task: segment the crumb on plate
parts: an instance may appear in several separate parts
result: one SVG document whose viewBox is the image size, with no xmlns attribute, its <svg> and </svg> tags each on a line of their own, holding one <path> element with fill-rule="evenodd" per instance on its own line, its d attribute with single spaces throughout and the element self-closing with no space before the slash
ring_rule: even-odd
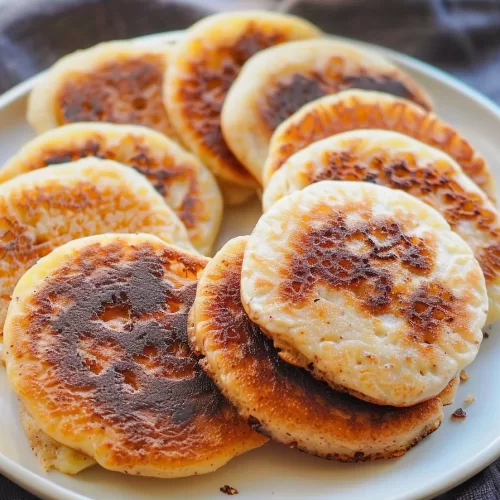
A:
<svg viewBox="0 0 500 500">
<path fill-rule="evenodd" d="M 467 415 L 465 411 L 461 408 L 459 408 L 453 412 L 451 416 L 452 420 L 461 420 L 465 419 Z"/>
<path fill-rule="evenodd" d="M 224 486 L 220 488 L 220 491 L 226 494 L 226 495 L 230 495 L 230 496 L 238 494 L 239 492 L 238 490 L 228 485 L 224 485 Z"/>
<path fill-rule="evenodd" d="M 465 381 L 469 380 L 469 376 L 467 372 L 464 370 L 462 370 L 460 374 L 460 381 L 463 382 L 467 382 Z"/>
</svg>

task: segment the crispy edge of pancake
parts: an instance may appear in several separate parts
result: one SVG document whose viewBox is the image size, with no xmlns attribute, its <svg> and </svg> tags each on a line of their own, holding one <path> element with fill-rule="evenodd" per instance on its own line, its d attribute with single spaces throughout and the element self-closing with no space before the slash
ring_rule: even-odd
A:
<svg viewBox="0 0 500 500">
<path fill-rule="evenodd" d="M 130 474 L 164 478 L 173 478 L 203 474 L 214 471 L 225 464 L 234 457 L 258 447 L 265 443 L 267 439 L 254 431 L 241 419 L 229 403 L 225 402 L 226 409 L 231 409 L 231 417 L 241 428 L 242 434 L 235 439 L 229 439 L 234 436 L 225 434 L 225 440 L 221 441 L 217 453 L 211 452 L 209 456 L 202 455 L 200 459 L 190 459 L 182 461 L 175 457 L 171 457 L 170 467 L 147 466 L 140 461 L 132 467 L 128 462 L 121 464 L 108 458 L 108 449 L 102 449 L 103 444 L 98 435 L 94 440 L 103 453 L 93 458 L 103 467 L 107 469 Z M 95 243 L 112 244 L 124 238 L 133 245 L 142 243 L 161 244 L 180 256 L 192 258 L 199 262 L 207 263 L 208 259 L 167 244 L 155 236 L 147 234 L 106 234 L 74 240 L 60 247 L 42 259 L 22 277 L 16 289 L 16 299 L 12 301 L 10 315 L 13 322 L 18 314 L 22 314 L 23 297 L 31 295 L 33 286 L 41 282 L 43 277 L 50 275 L 49 269 L 60 269 L 61 264 L 72 259 L 75 253 Z M 13 333 L 8 331 L 8 344 L 12 344 L 10 349 L 7 349 L 7 374 L 13 377 L 9 379 L 12 387 L 18 394 L 28 410 L 32 408 L 36 408 L 36 413 L 41 408 L 23 394 L 16 382 L 21 376 L 17 371 L 17 365 L 8 363 L 16 357 Z M 37 425 L 51 437 L 68 446 L 68 433 L 59 426 L 55 427 L 42 417 L 41 421 L 36 420 Z M 75 446 L 87 446 L 85 451 L 96 449 L 87 443 L 84 435 L 76 434 L 71 441 Z M 217 417 L 219 424 L 221 420 L 230 423 L 229 417 L 225 411 Z M 109 453 L 113 453 L 112 440 L 108 441 Z M 52 435 L 51 431 L 58 432 L 57 436 Z M 210 418 L 205 422 L 210 424 Z"/>
<path fill-rule="evenodd" d="M 283 444 L 324 458 L 345 461 L 360 461 L 399 457 L 426 436 L 438 428 L 442 420 L 442 402 L 439 397 L 409 408 L 386 408 L 359 401 L 349 396 L 340 395 L 324 384 L 315 380 L 303 370 L 298 369 L 318 390 L 347 402 L 338 404 L 344 408 L 337 411 L 334 407 L 326 410 L 318 399 L 322 397 L 290 379 L 273 379 L 277 374 L 267 353 L 260 359 L 253 348 L 242 328 L 248 328 L 246 320 L 234 319 L 241 314 L 251 324 L 237 296 L 238 288 L 233 282 L 239 278 L 242 257 L 248 237 L 238 237 L 228 242 L 206 267 L 201 277 L 191 319 L 194 324 L 190 334 L 191 342 L 196 342 L 196 348 L 203 357 L 202 364 L 226 397 L 235 404 L 242 416 L 260 432 Z M 354 413 L 359 407 L 367 409 L 372 408 L 376 415 L 386 411 L 391 415 L 396 415 L 389 427 L 377 417 L 373 416 L 373 428 L 367 428 L 362 416 L 358 422 Z M 216 300 L 222 300 L 228 297 L 228 309 L 222 322 L 212 311 Z M 408 437 L 395 435 L 393 424 L 403 426 Z M 351 404 L 355 405 L 350 416 L 341 413 Z M 240 394 L 248 388 L 254 394 L 249 397 Z M 224 296 L 224 282 L 228 288 L 230 296 Z M 381 433 L 376 439 L 372 438 L 377 429 Z M 230 333 L 219 334 L 221 328 Z M 355 419 L 353 425 L 349 424 L 351 418 Z M 330 436 L 322 434 L 328 429 Z"/>
<path fill-rule="evenodd" d="M 158 180 L 162 181 L 161 173 L 175 172 L 176 165 L 193 173 L 202 196 L 197 198 L 203 205 L 199 211 L 194 213 L 195 227 L 187 229 L 190 239 L 195 247 L 203 254 L 209 253 L 217 237 L 223 217 L 223 203 L 221 191 L 215 178 L 209 169 L 194 156 L 168 137 L 153 129 L 138 125 L 129 125 L 95 122 L 78 122 L 49 130 L 31 140 L 18 151 L 0 170 L 0 184 L 25 173 L 39 169 L 37 165 L 51 150 L 58 152 L 66 150 L 68 155 L 96 144 L 108 150 L 114 149 L 112 144 L 130 137 L 136 141 L 136 150 L 145 146 L 152 155 L 154 160 L 160 160 L 163 155 L 173 159 L 173 165 L 164 170 L 160 166 L 152 171 L 153 183 L 155 176 L 155 171 L 159 171 Z M 189 184 L 182 206 L 178 209 L 170 205 L 169 198 L 177 199 L 173 191 L 175 187 L 174 180 L 163 197 L 165 201 L 181 219 L 184 203 L 187 207 L 192 207 Z M 130 143 L 120 143 L 125 155 L 130 156 Z M 81 158 L 68 158 L 68 164 L 93 155 L 86 155 Z M 137 171 L 142 175 L 141 168 L 130 164 L 124 165 Z M 179 181 L 180 188 L 184 190 L 185 178 L 181 177 Z M 211 214 L 208 225 L 206 219 L 208 211 Z M 99 158 L 118 162 L 115 158 Z M 50 166 L 56 166 L 62 164 L 55 161 Z"/>
<path fill-rule="evenodd" d="M 87 455 L 66 446 L 58 442 L 44 433 L 22 403 L 20 405 L 20 421 L 24 432 L 32 450 L 39 460 L 42 467 L 45 471 L 53 469 L 66 474 L 76 474 L 90 467 L 94 466 L 97 462 Z"/>
<path fill-rule="evenodd" d="M 167 44 L 139 44 L 129 40 L 117 40 L 113 41 L 102 42 L 87 49 L 78 50 L 62 57 L 41 76 L 30 93 L 28 99 L 26 120 L 38 135 L 46 131 L 60 126 L 56 118 L 55 101 L 57 94 L 66 80 L 66 76 L 76 71 L 91 71 L 97 66 L 110 61 L 114 56 L 150 53 L 168 56 L 170 49 Z"/>
</svg>

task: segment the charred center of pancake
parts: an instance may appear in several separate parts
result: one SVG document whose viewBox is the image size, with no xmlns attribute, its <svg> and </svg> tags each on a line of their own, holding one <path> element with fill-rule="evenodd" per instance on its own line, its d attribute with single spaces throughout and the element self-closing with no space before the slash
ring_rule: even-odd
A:
<svg viewBox="0 0 500 500">
<path fill-rule="evenodd" d="M 177 214 L 188 229 L 194 228 L 197 220 L 197 214 L 202 212 L 203 208 L 199 199 L 200 188 L 195 169 L 191 165 L 178 162 L 174 157 L 167 153 L 158 154 L 158 151 L 153 151 L 140 137 L 130 134 L 123 136 L 118 143 L 106 148 L 106 138 L 96 133 L 93 137 L 78 145 L 71 145 L 67 147 L 53 147 L 45 149 L 32 167 L 32 169 L 42 168 L 46 166 L 75 161 L 90 156 L 117 161 L 134 169 L 145 176 L 162 196 L 168 196 L 172 184 L 178 182 L 185 184 L 187 188 L 179 207 L 174 207 Z"/>
<path fill-rule="evenodd" d="M 370 220 L 370 216 L 355 223 L 348 223 L 344 214 L 337 212 L 325 216 L 319 207 L 311 216 L 312 224 L 301 232 L 292 244 L 289 260 L 283 268 L 283 280 L 280 286 L 280 294 L 283 301 L 297 303 L 315 298 L 313 288 L 320 283 L 352 294 L 362 306 L 376 313 L 384 313 L 388 307 L 393 305 L 397 297 L 393 277 L 402 268 L 419 275 L 426 275 L 432 270 L 434 259 L 434 251 L 421 239 L 414 236 L 408 236 L 399 222 L 391 219 L 382 218 Z"/>
<path fill-rule="evenodd" d="M 277 31 L 264 32 L 256 23 L 250 22 L 246 29 L 236 41 L 218 47 L 213 51 L 204 48 L 201 56 L 190 62 L 190 68 L 180 87 L 180 101 L 184 104 L 183 111 L 198 136 L 209 150 L 225 161 L 231 162 L 233 167 L 244 172 L 244 168 L 237 161 L 225 143 L 220 125 L 220 116 L 223 104 L 230 87 L 238 75 L 243 64 L 257 52 L 271 46 L 284 42 L 287 38 L 285 33 Z"/>
<path fill-rule="evenodd" d="M 58 124 L 64 124 L 78 122 L 92 122 L 99 121 L 128 124 L 139 124 L 154 128 L 168 135 L 173 133 L 164 108 L 162 96 L 162 88 L 165 66 L 164 57 L 160 54 L 144 54 L 105 64 L 88 73 L 75 71 L 67 76 L 66 82 L 58 91 L 56 100 L 57 104 L 56 109 Z"/>
<path fill-rule="evenodd" d="M 487 282 L 494 281 L 500 271 L 500 233 L 496 214 L 486 207 L 484 198 L 475 192 L 466 191 L 455 179 L 456 174 L 454 170 L 441 162 L 421 165 L 413 154 L 407 153 L 400 156 L 391 154 L 390 158 L 382 152 L 372 155 L 366 161 L 355 152 L 357 145 L 355 140 L 348 151 L 325 152 L 321 160 L 321 169 L 309 169 L 306 175 L 310 184 L 325 180 L 361 181 L 370 182 L 405 191 L 438 207 L 452 228 L 464 221 L 471 223 L 479 230 L 487 234 L 491 244 L 476 253 Z"/>
<path fill-rule="evenodd" d="M 264 94 L 258 105 L 261 111 L 262 118 L 271 133 L 284 121 L 306 104 L 318 98 L 352 88 L 384 92 L 422 104 L 419 100 L 402 81 L 390 75 L 380 74 L 371 74 L 367 71 L 362 69 L 355 75 L 344 74 L 342 58 L 337 58 L 325 72 L 293 73 L 278 79 L 265 89 Z"/>
<path fill-rule="evenodd" d="M 187 338 L 187 315 L 196 294 L 196 275 L 202 265 L 183 260 L 185 279 L 177 279 L 174 274 L 168 277 L 172 258 L 178 258 L 169 250 L 156 251 L 148 244 L 135 247 L 132 256 L 124 256 L 119 245 L 95 246 L 83 250 L 77 259 L 49 278 L 35 295 L 32 323 L 34 329 L 41 327 L 52 332 L 52 347 L 46 353 L 46 360 L 56 368 L 54 372 L 61 383 L 71 391 L 87 390 L 91 392 L 96 412 L 106 419 L 121 421 L 151 411 L 170 417 L 173 424 L 182 424 L 201 414 L 216 413 L 223 400 L 190 351 Z"/>
</svg>

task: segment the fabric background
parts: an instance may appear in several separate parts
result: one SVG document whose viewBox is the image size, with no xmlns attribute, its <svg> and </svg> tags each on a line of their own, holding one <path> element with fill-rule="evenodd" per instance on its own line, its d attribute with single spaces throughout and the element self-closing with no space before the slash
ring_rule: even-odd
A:
<svg viewBox="0 0 500 500">
<path fill-rule="evenodd" d="M 185 28 L 200 18 L 216 11 L 255 8 L 266 8 L 301 15 L 316 23 L 325 31 L 387 46 L 429 62 L 448 71 L 500 104 L 500 0 L 184 0 L 0 0 L 0 93 L 50 65 L 61 56 L 77 49 L 91 46 L 100 41 L 132 37 L 152 33 Z M 469 481 L 440 497 L 439 500 L 500 500 L 500 460 Z M 0 475 L 0 500 L 31 500 L 35 498 Z"/>
</svg>

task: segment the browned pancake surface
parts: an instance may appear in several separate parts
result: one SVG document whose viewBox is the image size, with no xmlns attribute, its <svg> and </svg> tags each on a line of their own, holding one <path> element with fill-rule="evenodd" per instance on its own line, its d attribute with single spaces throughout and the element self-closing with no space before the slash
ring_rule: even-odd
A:
<svg viewBox="0 0 500 500">
<path fill-rule="evenodd" d="M 214 259 L 218 266 L 210 265 L 202 279 L 195 304 L 196 338 L 198 349 L 207 356 L 202 363 L 227 397 L 237 406 L 241 414 L 260 432 L 286 444 L 326 458 L 348 461 L 356 461 L 399 456 L 425 436 L 437 428 L 441 419 L 441 402 L 438 397 L 410 408 L 396 408 L 373 405 L 333 390 L 328 385 L 315 379 L 306 371 L 284 362 L 271 342 L 257 325 L 251 322 L 242 305 L 239 292 L 242 259 L 247 238 L 239 238 L 228 243 Z"/>
<path fill-rule="evenodd" d="M 159 53 L 145 53 L 141 55 L 132 55 L 102 64 L 90 73 L 75 71 L 65 76 L 65 82 L 58 91 L 56 98 L 56 117 L 60 125 L 77 122 L 106 122 L 143 125 L 157 130 L 171 137 L 176 137 L 163 105 L 162 88 L 166 62 L 165 56 Z"/>
<path fill-rule="evenodd" d="M 176 476 L 175 472 L 199 466 L 202 473 L 226 454 L 226 461 L 246 447 L 251 448 L 264 442 L 240 418 L 203 371 L 190 350 L 187 340 L 187 315 L 196 294 L 197 277 L 208 261 L 161 243 L 133 241 L 127 248 L 121 240 L 87 245 L 39 285 L 26 304 L 29 314 L 15 317 L 10 328 L 23 330 L 22 336 L 15 336 L 10 347 L 14 358 L 27 357 L 26 372 L 20 386 L 20 394 L 39 421 L 41 411 L 50 415 L 50 421 L 44 421 L 44 430 L 53 434 L 52 424 L 57 427 L 57 437 L 88 452 L 104 467 L 124 472 L 160 476 Z M 78 439 L 86 435 L 91 442 L 90 451 Z"/>
</svg>

